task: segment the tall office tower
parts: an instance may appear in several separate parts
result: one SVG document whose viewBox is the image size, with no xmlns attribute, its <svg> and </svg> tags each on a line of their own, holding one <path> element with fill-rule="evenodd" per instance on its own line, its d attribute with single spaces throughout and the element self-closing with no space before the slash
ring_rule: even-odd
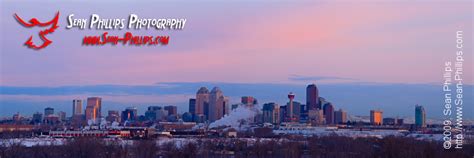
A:
<svg viewBox="0 0 474 158">
<path fill-rule="evenodd" d="M 153 121 L 157 120 L 157 115 L 158 111 L 162 109 L 162 107 L 158 106 L 149 106 L 146 112 L 145 113 L 145 118 L 151 121 Z"/>
<path fill-rule="evenodd" d="M 383 111 L 379 110 L 371 110 L 370 113 L 370 121 L 372 125 L 382 125 L 383 121 Z"/>
<path fill-rule="evenodd" d="M 129 121 L 136 121 L 138 116 L 138 112 L 136 107 L 130 107 L 126 108 L 123 112 L 122 110 L 122 116 L 121 114 L 122 120 L 122 122 Z"/>
<path fill-rule="evenodd" d="M 41 123 L 43 120 L 43 114 L 39 112 L 37 112 L 33 114 L 32 122 L 33 121 L 35 123 Z"/>
<path fill-rule="evenodd" d="M 347 121 L 347 112 L 346 112 L 341 109 L 338 109 L 340 110 L 334 112 L 334 123 L 337 124 L 345 124 Z"/>
<path fill-rule="evenodd" d="M 244 105 L 249 107 L 254 106 L 255 98 L 251 96 L 245 96 L 241 97 L 241 103 Z"/>
<path fill-rule="evenodd" d="M 230 113 L 230 109 L 231 107 L 230 102 L 228 97 L 224 96 L 223 101 L 223 116 L 228 114 Z"/>
<path fill-rule="evenodd" d="M 286 108 L 287 116 L 287 122 L 294 122 L 296 121 L 296 117 L 294 115 L 294 111 L 295 109 L 299 109 L 301 108 L 296 108 L 294 107 L 294 103 L 293 101 L 295 97 L 295 94 L 291 92 L 288 95 L 289 102 Z"/>
<path fill-rule="evenodd" d="M 102 99 L 99 97 L 89 97 L 87 100 L 87 104 L 85 114 L 86 112 L 86 120 L 96 120 L 100 118 L 101 118 L 101 103 Z"/>
<path fill-rule="evenodd" d="M 289 106 L 285 105 L 281 105 L 283 106 L 280 106 L 280 122 L 284 122 L 287 121 L 287 107 Z"/>
<path fill-rule="evenodd" d="M 156 111 L 156 119 L 159 121 L 167 120 L 168 115 L 168 111 L 163 108 L 161 109 Z"/>
<path fill-rule="evenodd" d="M 326 124 L 334 124 L 334 107 L 331 102 L 327 103 L 326 103 L 323 108 L 323 113 L 325 117 Z"/>
<path fill-rule="evenodd" d="M 48 107 L 44 109 L 44 111 L 45 117 L 51 115 L 55 114 L 54 113 L 54 108 Z"/>
<path fill-rule="evenodd" d="M 318 101 L 319 100 L 318 106 L 319 105 L 321 111 L 322 109 L 322 105 L 323 105 L 329 102 L 327 101 L 326 100 L 326 99 L 322 97 L 319 97 Z"/>
<path fill-rule="evenodd" d="M 424 107 L 420 105 L 416 105 L 415 108 L 415 125 L 418 127 L 422 127 L 422 128 L 426 127 L 426 113 Z"/>
<path fill-rule="evenodd" d="M 196 113 L 196 99 L 192 98 L 190 98 L 189 101 L 189 112 L 191 115 L 195 115 Z"/>
<path fill-rule="evenodd" d="M 225 103 L 224 105 L 225 99 L 223 93 L 218 87 L 214 87 L 211 92 L 209 96 L 209 115 L 208 117 L 210 122 L 213 122 L 223 117 L 225 108 L 224 110 Z"/>
<path fill-rule="evenodd" d="M 266 123 L 279 124 L 280 122 L 280 106 L 278 104 L 274 103 L 267 103 L 263 105 L 263 122 Z"/>
<path fill-rule="evenodd" d="M 322 109 L 322 108 L 319 102 L 319 92 L 317 86 L 315 84 L 311 84 L 307 86 L 306 91 L 306 102 L 307 110 L 309 110 Z"/>
<path fill-rule="evenodd" d="M 72 112 L 72 116 L 77 115 L 82 115 L 82 100 L 78 99 L 74 99 L 73 101 L 73 105 L 72 107 L 73 111 Z"/>
<path fill-rule="evenodd" d="M 323 110 L 317 109 L 313 109 L 315 110 L 308 110 L 308 122 L 311 123 L 312 126 L 321 125 L 324 123 L 324 117 Z"/>
<path fill-rule="evenodd" d="M 196 115 L 200 118 L 199 119 L 201 122 L 209 120 L 209 108 L 210 110 L 209 105 L 209 103 L 205 103 L 204 106 L 204 114 L 200 114 Z"/>
<path fill-rule="evenodd" d="M 208 106 L 209 102 L 209 90 L 205 87 L 201 87 L 198 91 L 196 95 L 196 99 L 195 114 L 197 115 L 201 115 L 203 114 L 207 116 L 208 110 L 207 112 L 206 106 Z"/>
<path fill-rule="evenodd" d="M 305 114 L 303 110 L 305 105 L 301 104 L 302 103 L 295 101 L 290 102 L 293 104 L 292 105 L 292 109 L 293 117 L 292 121 L 295 122 L 299 122 L 302 114 Z M 289 101 L 286 106 L 289 107 L 290 107 L 290 103 Z"/>
<path fill-rule="evenodd" d="M 168 111 L 168 115 L 172 115 L 177 116 L 177 106 L 168 105 L 170 106 L 166 106 L 165 105 L 164 110 L 167 110 Z"/>
<path fill-rule="evenodd" d="M 60 121 L 66 121 L 66 112 L 62 111 L 59 111 L 57 114 L 59 118 Z"/>
<path fill-rule="evenodd" d="M 106 118 L 106 122 L 107 121 L 112 123 L 113 122 L 120 122 L 120 115 L 119 111 L 114 110 L 110 110 L 109 109 L 108 114 Z"/>
</svg>

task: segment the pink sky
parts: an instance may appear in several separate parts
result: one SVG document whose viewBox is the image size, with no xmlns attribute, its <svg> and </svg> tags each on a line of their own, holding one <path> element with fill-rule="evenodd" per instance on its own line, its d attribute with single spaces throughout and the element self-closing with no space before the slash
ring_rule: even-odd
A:
<svg viewBox="0 0 474 158">
<path fill-rule="evenodd" d="M 35 2 L 19 4 L 11 1 L 2 1 L 1 16 L 1 65 L 1 85 L 18 86 L 50 86 L 73 85 L 114 84 L 140 85 L 161 82 L 193 82 L 206 81 L 260 83 L 290 83 L 297 82 L 287 79 L 291 76 L 328 77 L 352 78 L 359 82 L 404 83 L 442 83 L 443 62 L 453 59 L 455 54 L 455 31 L 460 29 L 465 30 L 466 60 L 464 67 L 466 83 L 472 84 L 472 1 L 442 2 L 364 2 L 360 3 L 344 2 L 296 2 L 282 1 L 273 3 L 265 2 L 246 3 L 232 2 L 185 2 L 177 4 L 144 1 L 138 3 L 124 2 L 108 2 L 80 4 L 76 2 L 53 3 L 49 2 Z M 66 30 L 66 16 L 73 13 L 79 17 L 87 17 L 95 13 L 107 18 L 127 18 L 131 13 L 150 18 L 187 18 L 187 25 L 184 31 L 164 31 L 148 30 L 132 31 L 136 34 L 164 35 L 171 35 L 170 45 L 163 47 L 149 47 L 111 46 L 89 47 L 81 46 L 82 36 L 100 34 L 104 31 L 87 30 Z M 60 27 L 55 33 L 48 36 L 55 43 L 41 51 L 33 51 L 21 45 L 32 32 L 19 26 L 12 17 L 12 13 L 17 13 L 28 19 L 34 16 L 40 19 L 51 18 L 58 9 L 61 13 Z M 124 31 L 109 31 L 110 34 L 122 35 Z M 51 5 L 47 8 L 34 8 L 38 5 Z M 340 82 L 338 81 L 320 81 L 324 82 Z"/>
</svg>

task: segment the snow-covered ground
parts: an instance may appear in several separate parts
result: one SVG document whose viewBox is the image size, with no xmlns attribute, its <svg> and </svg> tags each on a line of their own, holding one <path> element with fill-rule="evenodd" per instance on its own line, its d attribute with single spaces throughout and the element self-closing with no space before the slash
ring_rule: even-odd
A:
<svg viewBox="0 0 474 158">
<path fill-rule="evenodd" d="M 276 134 L 296 134 L 309 136 L 313 135 L 320 136 L 325 136 L 334 135 L 350 137 L 378 137 L 380 138 L 388 136 L 404 136 L 406 131 L 400 130 L 379 130 L 363 131 L 348 129 L 342 129 L 332 130 L 328 128 L 324 127 L 312 127 L 308 128 L 303 128 L 295 130 L 290 130 L 286 129 L 282 130 L 280 129 L 272 131 Z"/>
<path fill-rule="evenodd" d="M 39 145 L 45 146 L 52 145 L 63 145 L 66 140 L 62 138 L 15 138 L 13 139 L 4 139 L 0 140 L 0 145 L 4 146 L 21 145 L 29 147 Z"/>
<path fill-rule="evenodd" d="M 388 136 L 410 137 L 414 138 L 418 140 L 439 141 L 443 141 L 443 134 L 416 134 L 414 133 L 406 135 L 400 131 L 392 130 L 378 130 L 370 131 L 342 130 L 337 130 L 329 131 L 322 127 L 321 128 L 317 128 L 312 130 L 274 130 L 274 134 L 298 134 L 310 136 L 310 135 L 325 136 L 334 135 L 345 136 L 354 138 L 359 137 L 375 137 L 382 138 Z M 68 139 L 60 138 L 17 138 L 13 139 L 6 139 L 0 140 L 0 146 L 22 145 L 28 147 L 30 147 L 38 145 L 42 146 L 55 145 L 61 145 L 65 144 Z M 186 144 L 191 143 L 195 143 L 198 139 L 205 140 L 209 140 L 214 141 L 215 138 L 161 138 L 157 140 L 157 144 L 161 145 L 165 145 L 167 143 L 173 143 L 177 147 L 181 147 Z M 114 142 L 123 145 L 133 145 L 137 140 L 131 140 L 108 138 L 103 138 L 106 142 L 110 143 Z M 257 138 L 235 138 L 240 140 L 244 140 L 251 144 L 256 142 Z M 267 140 L 268 141 L 273 139 L 271 138 L 260 138 L 259 140 L 263 141 Z M 223 140 L 230 141 L 233 139 L 222 138 L 217 138 Z M 285 139 L 278 139 L 279 142 Z"/>
<path fill-rule="evenodd" d="M 442 134 L 416 134 L 415 133 L 407 135 L 407 137 L 411 137 L 416 139 L 419 140 L 424 140 L 439 141 L 443 141 L 443 139 L 444 135 Z"/>
</svg>

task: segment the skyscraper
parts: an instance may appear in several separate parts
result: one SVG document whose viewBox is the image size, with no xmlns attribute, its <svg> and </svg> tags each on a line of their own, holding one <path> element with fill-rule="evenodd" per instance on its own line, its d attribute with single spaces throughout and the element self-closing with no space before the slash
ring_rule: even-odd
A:
<svg viewBox="0 0 474 158">
<path fill-rule="evenodd" d="M 218 87 L 214 87 L 211 92 L 209 96 L 209 117 L 208 115 L 209 121 L 213 122 L 219 119 L 224 116 L 225 104 L 225 99 L 223 95 L 223 92 Z"/>
<path fill-rule="evenodd" d="M 137 108 L 135 107 L 130 107 L 126 108 L 123 112 L 122 110 L 122 116 L 121 114 L 122 120 L 122 122 L 129 121 L 134 121 L 136 120 L 138 115 Z"/>
<path fill-rule="evenodd" d="M 54 108 L 48 107 L 44 109 L 44 111 L 45 117 L 51 115 L 55 114 L 54 113 Z"/>
<path fill-rule="evenodd" d="M 101 118 L 101 98 L 99 97 L 89 97 L 87 100 L 87 104 L 85 114 L 86 112 L 86 120 L 98 120 L 96 119 Z"/>
<path fill-rule="evenodd" d="M 347 113 L 341 109 L 338 109 L 340 110 L 334 112 L 334 123 L 337 124 L 345 124 L 347 121 Z"/>
<path fill-rule="evenodd" d="M 322 108 L 319 102 L 319 92 L 317 86 L 315 84 L 311 84 L 307 86 L 306 91 L 306 105 L 308 110 L 322 109 Z"/>
<path fill-rule="evenodd" d="M 72 107 L 73 111 L 72 112 L 72 116 L 77 115 L 82 115 L 82 100 L 78 99 L 74 99 L 73 101 L 73 105 Z"/>
<path fill-rule="evenodd" d="M 39 112 L 37 112 L 33 114 L 32 121 L 35 123 L 41 123 L 43 120 L 43 114 Z"/>
<path fill-rule="evenodd" d="M 62 111 L 59 111 L 57 114 L 59 118 L 60 121 L 66 121 L 66 112 Z"/>
<path fill-rule="evenodd" d="M 177 116 L 177 106 L 168 105 L 170 106 L 166 106 L 165 105 L 164 110 L 167 110 L 168 111 L 168 115 L 172 115 Z"/>
<path fill-rule="evenodd" d="M 327 103 L 326 103 L 323 108 L 323 113 L 325 117 L 326 124 L 334 124 L 334 107 L 331 102 Z"/>
<path fill-rule="evenodd" d="M 205 87 L 201 87 L 196 94 L 196 99 L 195 114 L 197 115 L 201 115 L 207 113 L 209 112 L 205 109 L 207 105 L 208 107 L 209 101 L 209 90 Z"/>
<path fill-rule="evenodd" d="M 245 96 L 241 97 L 241 103 L 246 106 L 253 106 L 255 101 L 255 98 L 251 96 Z"/>
<path fill-rule="evenodd" d="M 314 126 L 323 124 L 324 120 L 324 117 L 323 110 L 317 109 L 313 110 L 308 110 L 308 122 L 312 125 Z"/>
<path fill-rule="evenodd" d="M 113 122 L 120 122 L 120 116 L 119 111 L 114 110 L 110 110 L 109 109 L 108 114 L 106 118 L 106 122 L 107 121 L 112 123 Z"/>
<path fill-rule="evenodd" d="M 295 122 L 299 122 L 302 114 L 305 114 L 303 113 L 304 111 L 304 106 L 306 105 L 304 105 L 299 102 L 293 100 L 291 103 L 292 103 L 292 109 L 293 117 L 292 121 Z M 290 107 L 290 102 L 288 102 L 286 106 L 289 107 Z"/>
<path fill-rule="evenodd" d="M 267 103 L 263 105 L 263 122 L 266 123 L 279 124 L 280 122 L 280 106 L 278 104 L 274 103 Z"/>
<path fill-rule="evenodd" d="M 191 115 L 195 115 L 196 113 L 196 99 L 192 98 L 190 98 L 189 101 L 189 112 Z"/>
<path fill-rule="evenodd" d="M 231 108 L 230 102 L 228 97 L 224 96 L 223 101 L 223 116 L 229 114 L 230 112 L 230 106 Z"/>
<path fill-rule="evenodd" d="M 420 105 L 416 105 L 415 108 L 415 124 L 417 127 L 421 127 L 422 128 L 426 127 L 426 115 L 424 107 Z"/>
<path fill-rule="evenodd" d="M 383 122 L 382 118 L 383 118 L 382 114 L 383 116 L 383 112 L 380 110 L 371 110 L 370 113 L 370 121 L 372 125 L 382 125 Z"/>
<path fill-rule="evenodd" d="M 157 115 L 158 111 L 159 111 L 163 108 L 159 106 L 149 106 L 146 112 L 145 113 L 145 118 L 151 121 L 153 121 L 157 120 Z"/>
</svg>

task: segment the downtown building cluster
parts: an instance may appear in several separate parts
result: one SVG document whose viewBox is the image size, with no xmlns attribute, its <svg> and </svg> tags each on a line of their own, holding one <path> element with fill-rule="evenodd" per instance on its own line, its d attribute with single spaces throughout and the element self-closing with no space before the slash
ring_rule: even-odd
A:
<svg viewBox="0 0 474 158">
<path fill-rule="evenodd" d="M 270 127 L 274 129 L 284 129 L 288 127 L 338 127 L 345 128 L 361 122 L 348 119 L 348 115 L 346 111 L 342 109 L 335 110 L 336 108 L 334 104 L 320 96 L 318 88 L 314 83 L 306 86 L 306 102 L 302 103 L 295 100 L 296 93 L 289 92 L 287 96 L 288 101 L 282 105 L 275 102 L 267 102 L 260 105 L 257 99 L 251 96 L 242 96 L 239 103 L 231 104 L 228 98 L 219 87 L 214 87 L 210 92 L 206 87 L 202 87 L 197 90 L 195 97 L 189 99 L 189 111 L 179 114 L 177 106 L 172 105 L 162 106 L 148 106 L 145 112 L 139 112 L 137 107 L 130 107 L 126 108 L 121 111 L 115 110 L 109 110 L 104 116 L 102 109 L 102 98 L 98 97 L 90 97 L 85 100 L 77 99 L 72 100 L 72 113 L 70 117 L 66 117 L 66 113 L 62 111 L 55 113 L 54 108 L 48 107 L 44 109 L 44 114 L 39 112 L 35 113 L 30 119 L 23 117 L 18 113 L 13 116 L 12 122 L 28 122 L 22 124 L 38 125 L 73 129 L 68 132 L 60 131 L 50 131 L 54 136 L 67 134 L 70 135 L 92 134 L 89 132 L 77 132 L 77 130 L 85 129 L 90 130 L 100 130 L 94 134 L 101 135 L 105 135 L 101 130 L 113 128 L 110 132 L 113 134 L 122 133 L 119 135 L 135 135 L 132 133 L 138 133 L 143 135 L 148 127 L 154 127 L 154 130 L 165 132 L 169 131 L 190 130 L 194 129 L 197 125 L 202 124 L 206 127 L 228 115 L 232 114 L 233 110 L 240 108 L 253 108 L 259 110 L 248 123 L 258 127 Z M 399 126 L 404 125 L 403 119 L 395 118 L 383 118 L 383 110 L 370 110 L 370 121 L 363 124 L 368 127 L 386 128 L 380 126 Z M 426 128 L 426 113 L 423 106 L 416 105 L 415 110 L 415 122 L 414 126 L 418 128 Z M 0 128 L 0 131 L 10 128 L 9 126 Z M 118 127 L 127 131 L 116 131 Z"/>
</svg>

